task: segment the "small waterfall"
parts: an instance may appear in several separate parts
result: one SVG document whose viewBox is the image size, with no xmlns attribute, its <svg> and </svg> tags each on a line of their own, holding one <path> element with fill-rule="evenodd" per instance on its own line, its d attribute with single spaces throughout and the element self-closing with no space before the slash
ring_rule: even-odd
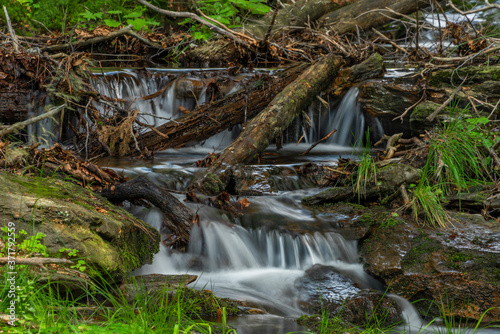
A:
<svg viewBox="0 0 500 334">
<path fill-rule="evenodd" d="M 202 263 L 203 271 L 234 270 L 258 268 L 304 269 L 317 263 L 327 264 L 340 262 L 354 263 L 357 259 L 356 243 L 347 241 L 335 232 L 294 235 L 277 231 L 267 231 L 263 228 L 252 230 L 248 230 L 238 225 L 228 225 L 215 222 L 208 222 L 194 227 L 191 233 L 190 242 L 186 256 L 192 260 L 175 262 L 179 259 L 172 258 L 174 267 L 180 270 L 187 270 L 194 263 Z"/>
<path fill-rule="evenodd" d="M 345 95 L 339 104 L 330 114 L 329 124 L 328 129 L 332 130 L 337 128 L 337 132 L 329 138 L 325 141 L 330 144 L 335 144 L 341 146 L 362 146 L 365 123 L 364 116 L 357 100 L 359 93 L 359 89 L 353 86 Z"/>
</svg>

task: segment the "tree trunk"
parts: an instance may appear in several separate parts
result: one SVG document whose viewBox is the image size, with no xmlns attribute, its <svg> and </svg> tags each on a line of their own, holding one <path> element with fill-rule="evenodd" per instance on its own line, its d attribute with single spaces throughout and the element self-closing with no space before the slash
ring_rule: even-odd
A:
<svg viewBox="0 0 500 334">
<path fill-rule="evenodd" d="M 142 135 L 138 140 L 139 144 L 150 151 L 156 151 L 176 147 L 181 147 L 190 142 L 204 140 L 237 124 L 241 124 L 252 118 L 265 108 L 274 97 L 289 84 L 298 77 L 303 70 L 307 68 L 307 64 L 300 64 L 285 71 L 279 79 L 275 80 L 269 77 L 265 78 L 257 78 L 246 84 L 248 91 L 242 89 L 224 98 L 213 103 L 201 106 L 182 118 L 164 124 Z M 136 149 L 131 145 L 131 150 Z"/>
<path fill-rule="evenodd" d="M 283 132 L 300 112 L 310 103 L 311 99 L 315 97 L 332 81 L 336 78 L 339 69 L 343 62 L 338 56 L 329 55 L 320 59 L 291 84 L 275 97 L 268 107 L 252 120 L 236 140 L 223 151 L 221 155 L 206 172 L 191 188 L 206 192 L 215 192 L 211 189 L 221 190 L 220 180 L 214 179 L 214 173 L 221 172 L 224 165 L 232 165 L 252 161 L 267 148 L 271 141 Z M 215 189 L 208 183 L 219 183 Z M 227 184 L 228 180 L 221 181 Z"/>
<path fill-rule="evenodd" d="M 336 10 L 342 7 L 356 2 L 357 0 L 300 0 L 288 5 L 279 8 L 273 25 L 271 31 L 271 35 L 280 29 L 290 29 L 290 27 L 303 27 L 310 23 L 315 21 L 323 15 Z M 274 15 L 274 11 L 272 11 L 260 18 L 252 21 L 248 24 L 244 26 L 244 30 L 249 32 L 260 39 L 264 39 L 265 36 L 270 26 Z"/>
<path fill-rule="evenodd" d="M 166 216 L 164 223 L 172 232 L 175 237 L 171 244 L 177 248 L 181 248 L 186 247 L 189 241 L 191 226 L 195 219 L 195 214 L 169 193 L 155 184 L 145 176 L 141 176 L 135 179 L 115 186 L 110 188 L 103 189 L 99 194 L 114 202 L 122 202 L 126 200 L 135 200 L 142 199 L 146 200 L 161 210 Z"/>
<path fill-rule="evenodd" d="M 329 30 L 333 30 L 340 35 L 355 32 L 358 27 L 363 30 L 385 24 L 400 16 L 385 9 L 387 7 L 401 14 L 410 14 L 422 8 L 429 6 L 430 1 L 418 0 L 362 0 L 322 16 L 320 20 L 325 20 Z"/>
</svg>

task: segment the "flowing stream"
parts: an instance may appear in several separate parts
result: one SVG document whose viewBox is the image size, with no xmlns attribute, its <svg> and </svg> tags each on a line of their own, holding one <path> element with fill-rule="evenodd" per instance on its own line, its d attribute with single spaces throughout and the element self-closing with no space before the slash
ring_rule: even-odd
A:
<svg viewBox="0 0 500 334">
<path fill-rule="evenodd" d="M 335 227 L 337 220 L 346 218 L 339 214 L 320 214 L 302 206 L 301 198 L 321 190 L 296 182 L 294 186 L 271 195 L 247 197 L 251 204 L 243 215 L 235 218 L 217 209 L 193 203 L 183 202 L 200 215 L 201 223 L 193 228 L 187 253 L 180 254 L 162 245 L 152 264 L 135 271 L 133 275 L 156 274 L 195 274 L 200 277 L 194 284 L 195 288 L 212 290 L 218 296 L 244 301 L 249 308 L 259 307 L 268 313 L 233 318 L 229 321 L 240 334 L 259 333 L 284 333 L 306 330 L 295 323 L 295 318 L 310 311 L 311 301 L 320 298 L 342 300 L 368 288 L 383 290 L 383 286 L 363 271 L 362 265 L 358 263 L 357 240 L 345 240 Z M 99 92 L 110 97 L 132 100 L 146 121 L 153 125 L 163 122 L 165 118 L 176 118 L 179 114 L 179 106 L 189 109 L 206 100 L 210 71 L 196 75 L 186 70 L 181 77 L 174 71 L 151 70 L 141 76 L 133 71 L 117 71 L 94 75 L 94 85 Z M 298 123 L 289 128 L 287 145 L 273 161 L 273 165 L 289 170 L 288 178 L 299 179 L 292 166 L 304 164 L 304 159 L 334 166 L 339 155 L 348 156 L 352 154 L 352 143 L 363 142 L 364 118 L 357 105 L 357 89 L 353 87 L 335 107 L 325 111 L 324 107 L 308 111 L 313 124 L 308 130 L 305 143 L 297 146 L 294 140 L 306 130 Z M 110 158 L 99 163 L 123 171 L 131 177 L 146 173 L 152 179 L 170 189 L 182 190 L 203 170 L 193 167 L 193 163 L 214 149 L 220 150 L 234 139 L 239 130 L 235 128 L 190 148 L 163 151 L 156 154 L 154 162 L 114 160 Z M 411 324 L 405 331 L 417 333 L 423 322 L 412 306 L 401 297 L 393 296 L 403 310 L 402 318 Z M 162 232 L 162 214 L 158 210 L 131 206 L 129 210 Z M 296 153 L 301 152 L 336 127 L 339 133 L 326 143 L 320 144 L 314 154 L 298 160 Z M 238 88 L 245 76 L 238 79 L 227 75 L 229 84 L 225 89 L 226 95 Z M 312 270 L 324 271 L 326 279 L 318 280 L 311 279 Z M 166 87 L 159 95 L 146 101 L 134 101 L 139 97 L 160 91 Z M 267 169 L 267 165 L 254 166 L 257 171 Z M 185 196 L 177 195 L 182 202 Z"/>
</svg>

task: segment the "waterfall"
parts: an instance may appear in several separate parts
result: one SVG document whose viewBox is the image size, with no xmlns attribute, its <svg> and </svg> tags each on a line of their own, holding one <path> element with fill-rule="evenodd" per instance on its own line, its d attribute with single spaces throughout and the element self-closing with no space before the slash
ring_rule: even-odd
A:
<svg viewBox="0 0 500 334">
<path fill-rule="evenodd" d="M 335 144 L 341 146 L 362 146 L 365 122 L 363 113 L 357 100 L 359 93 L 358 88 L 353 87 L 344 96 L 338 106 L 331 111 L 329 121 L 328 132 L 337 129 L 336 133 L 326 140 L 327 144 Z"/>
</svg>

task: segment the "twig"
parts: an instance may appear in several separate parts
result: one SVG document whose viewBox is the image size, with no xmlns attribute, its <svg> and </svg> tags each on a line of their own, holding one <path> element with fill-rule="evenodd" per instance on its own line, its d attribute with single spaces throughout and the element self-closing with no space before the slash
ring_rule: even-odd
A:
<svg viewBox="0 0 500 334">
<path fill-rule="evenodd" d="M 154 48 L 158 49 L 162 49 L 164 48 L 160 45 L 151 41 L 133 30 L 129 29 L 126 33 L 136 38 L 146 44 Z"/>
<path fill-rule="evenodd" d="M 278 11 L 279 7 L 280 6 L 276 5 L 271 22 L 265 35 L 262 43 L 264 46 L 270 36 L 273 28 Z"/>
<path fill-rule="evenodd" d="M 447 5 L 451 7 L 456 11 L 462 15 L 472 14 L 475 13 L 487 10 L 497 8 L 495 9 L 500 9 L 500 5 L 498 4 L 492 4 L 487 0 L 483 1 L 485 2 L 485 6 L 483 7 L 472 9 L 467 11 L 463 11 L 458 8 L 454 5 L 452 1 L 448 0 L 447 3 Z"/>
<path fill-rule="evenodd" d="M 19 52 L 19 43 L 16 35 L 14 30 L 13 30 L 8 12 L 6 6 L 3 6 L 4 11 L 7 23 L 9 33 L 10 33 L 12 39 L 13 49 L 14 47 L 14 52 L 17 53 Z"/>
<path fill-rule="evenodd" d="M 461 89 L 467 78 L 467 75 L 458 87 L 457 86 L 450 96 L 442 105 L 426 118 L 426 120 L 432 122 L 439 113 L 440 112 L 453 100 L 456 95 Z"/>
<path fill-rule="evenodd" d="M 476 53 L 467 56 L 459 57 L 437 57 L 433 56 L 432 59 L 437 61 L 444 62 L 469 61 L 467 60 L 469 60 L 480 55 L 487 54 L 498 51 L 500 50 L 500 45 L 487 49 L 484 49 Z"/>
<path fill-rule="evenodd" d="M 49 52 L 60 51 L 65 50 L 71 47 L 78 47 L 85 46 L 101 42 L 123 35 L 127 33 L 132 29 L 133 25 L 131 24 L 124 28 L 115 31 L 105 36 L 101 36 L 93 38 L 83 41 L 79 41 L 75 43 L 68 43 L 50 46 L 46 47 L 41 50 L 43 52 L 47 51 Z"/>
<path fill-rule="evenodd" d="M 415 103 L 406 109 L 405 110 L 401 115 L 394 118 L 393 121 L 398 120 L 396 119 L 401 119 L 401 123 L 403 123 L 403 119 L 406 114 L 420 103 L 426 97 L 426 93 L 425 90 L 421 98 Z"/>
<path fill-rule="evenodd" d="M 300 154 L 300 155 L 304 155 L 308 153 L 316 146 L 323 141 L 327 139 L 338 130 L 336 129 L 335 129 L 329 133 L 329 134 L 312 145 L 311 146 L 308 150 Z"/>
<path fill-rule="evenodd" d="M 47 112 L 41 115 L 28 119 L 28 120 L 16 123 L 9 127 L 0 131 L 0 137 L 4 136 L 11 133 L 15 132 L 27 126 L 28 125 L 32 124 L 44 119 L 54 116 L 58 112 L 65 107 L 66 107 L 66 104 L 63 104 L 63 105 L 56 107 L 53 108 Z"/>
<path fill-rule="evenodd" d="M 408 51 L 402 48 L 391 40 L 374 28 L 372 28 L 372 31 L 381 38 L 385 40 L 392 45 L 392 46 L 406 54 L 408 53 Z"/>
<path fill-rule="evenodd" d="M 401 145 L 396 145 L 396 144 L 399 140 L 402 137 L 403 133 L 393 134 L 387 141 L 387 143 L 386 150 L 384 151 L 386 154 L 385 160 L 386 159 L 391 159 L 394 155 L 394 154 L 400 146 Z"/>
</svg>

